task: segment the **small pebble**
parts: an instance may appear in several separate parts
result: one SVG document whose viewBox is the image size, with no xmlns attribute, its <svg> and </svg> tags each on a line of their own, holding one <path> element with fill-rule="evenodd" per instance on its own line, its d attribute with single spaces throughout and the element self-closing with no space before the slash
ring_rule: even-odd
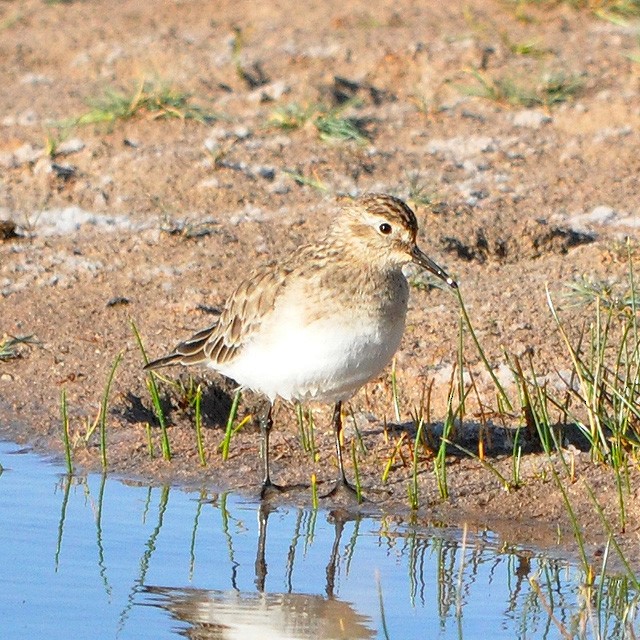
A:
<svg viewBox="0 0 640 640">
<path fill-rule="evenodd" d="M 52 80 L 47 76 L 41 74 L 31 73 L 27 73 L 20 78 L 20 83 L 27 85 L 47 85 L 52 84 Z"/>
<path fill-rule="evenodd" d="M 79 152 L 85 147 L 85 143 L 78 138 L 72 138 L 74 139 L 67 140 L 61 143 L 56 147 L 55 151 L 56 155 L 67 155 Z"/>
<path fill-rule="evenodd" d="M 523 110 L 514 114 L 512 122 L 513 122 L 514 126 L 519 127 L 535 129 L 539 129 L 543 125 L 552 121 L 552 118 L 547 114 L 539 110 Z"/>
<path fill-rule="evenodd" d="M 33 163 L 37 160 L 44 154 L 44 150 L 41 148 L 34 148 L 31 144 L 27 143 L 17 149 L 13 154 L 15 165 L 19 166 Z"/>
<path fill-rule="evenodd" d="M 51 164 L 51 169 L 56 175 L 58 177 L 66 180 L 74 176 L 76 172 L 76 167 L 72 165 L 66 164 L 60 164 L 55 162 Z"/>
<path fill-rule="evenodd" d="M 117 296 L 110 299 L 106 304 L 107 307 L 121 306 L 130 304 L 130 299 L 123 296 Z"/>
</svg>

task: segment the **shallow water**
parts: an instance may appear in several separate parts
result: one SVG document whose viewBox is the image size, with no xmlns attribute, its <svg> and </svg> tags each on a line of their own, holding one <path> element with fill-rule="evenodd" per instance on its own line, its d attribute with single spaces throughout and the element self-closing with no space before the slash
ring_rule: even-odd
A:
<svg viewBox="0 0 640 640">
<path fill-rule="evenodd" d="M 0 442 L 0 462 L 5 469 L 0 478 L 0 638 L 149 638 L 272 639 L 387 638 L 398 640 L 413 638 L 492 638 L 632 637 L 635 595 L 624 578 L 606 577 L 600 590 L 589 594 L 582 586 L 585 576 L 577 566 L 521 548 L 501 548 L 494 535 L 472 536 L 451 528 L 424 529 L 376 519 L 346 520 L 328 512 L 285 507 L 269 511 L 231 495 L 186 492 L 178 488 L 142 486 L 95 474 L 68 478 L 59 466 Z"/>
</svg>

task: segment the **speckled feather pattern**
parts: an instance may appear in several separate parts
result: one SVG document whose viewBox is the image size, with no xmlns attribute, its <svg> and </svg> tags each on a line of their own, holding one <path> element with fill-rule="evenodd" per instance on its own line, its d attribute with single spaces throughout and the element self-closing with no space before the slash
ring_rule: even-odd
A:
<svg viewBox="0 0 640 640">
<path fill-rule="evenodd" d="M 287 399 L 336 401 L 345 399 L 384 368 L 398 347 L 403 333 L 408 299 L 408 286 L 401 270 L 403 264 L 410 261 L 417 232 L 417 221 L 411 209 L 400 200 L 391 196 L 373 194 L 346 203 L 322 241 L 299 247 L 288 259 L 256 269 L 242 281 L 228 299 L 217 322 L 178 345 L 172 353 L 149 364 L 149 369 L 176 363 L 186 364 L 203 363 L 244 385 L 264 393 L 272 400 L 277 396 Z"/>
</svg>

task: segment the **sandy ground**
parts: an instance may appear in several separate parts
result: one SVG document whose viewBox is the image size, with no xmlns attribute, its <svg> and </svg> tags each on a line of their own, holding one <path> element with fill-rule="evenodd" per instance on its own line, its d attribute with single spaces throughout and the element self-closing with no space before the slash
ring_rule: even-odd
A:
<svg viewBox="0 0 640 640">
<path fill-rule="evenodd" d="M 250 266 L 285 255 L 301 242 L 322 235 L 336 210 L 335 195 L 379 191 L 403 196 L 415 208 L 421 225 L 420 245 L 460 282 L 462 295 L 487 357 L 515 400 L 505 353 L 534 361 L 537 372 L 559 393 L 571 363 L 545 301 L 547 285 L 574 340 L 593 311 L 570 303 L 567 286 L 585 278 L 623 289 L 628 267 L 623 241 L 630 236 L 638 268 L 640 129 L 638 21 L 604 19 L 566 6 L 474 0 L 460 5 L 438 2 L 325 2 L 301 11 L 296 2 L 126 1 L 118 4 L 28 0 L 0 2 L 0 287 L 0 336 L 32 336 L 33 343 L 17 346 L 17 357 L 0 361 L 0 431 L 3 437 L 61 453 L 59 393 L 67 391 L 76 466 L 95 470 L 100 464 L 97 437 L 83 437 L 97 415 L 110 366 L 119 352 L 124 354 L 113 384 L 108 413 L 108 467 L 119 474 L 194 485 L 202 483 L 257 494 L 260 470 L 257 427 L 252 420 L 234 439 L 227 464 L 217 455 L 234 385 L 204 370 L 171 370 L 170 380 L 206 385 L 203 401 L 207 467 L 198 465 L 191 408 L 177 384 L 160 385 L 170 422 L 172 462 L 160 460 L 158 431 L 130 321 L 135 320 L 150 355 L 157 356 L 212 320 L 212 313 Z M 459 309 L 455 298 L 415 273 L 407 330 L 396 361 L 401 417 L 394 416 L 390 371 L 358 393 L 349 406 L 367 450 L 357 453 L 368 508 L 418 519 L 490 527 L 511 542 L 570 545 L 574 534 L 545 455 L 531 451 L 521 458 L 521 487 L 506 493 L 496 476 L 475 458 L 452 452 L 447 462 L 450 499 L 440 500 L 433 472 L 433 454 L 421 452 L 419 482 L 420 508 L 412 516 L 407 503 L 414 429 L 410 419 L 425 386 L 431 385 L 431 443 L 441 426 L 458 349 Z M 620 525 L 615 476 L 573 442 L 563 454 L 576 471 L 565 487 L 597 561 L 605 533 L 584 486 L 593 487 L 631 561 L 640 562 L 638 472 L 631 471 L 624 530 Z M 313 407 L 318 451 L 316 461 L 301 449 L 294 408 L 280 405 L 273 437 L 273 473 L 279 483 L 330 481 L 335 471 L 329 407 Z M 110 91 L 123 92 L 131 105 L 146 81 L 147 93 L 163 87 L 188 96 L 188 107 L 98 124 L 72 124 Z M 338 112 L 356 122 L 367 137 L 360 141 L 325 140 L 311 118 L 302 128 L 282 129 L 273 122 L 287 105 Z M 487 448 L 489 464 L 511 478 L 513 430 L 522 421 L 517 412 L 494 417 Z M 464 351 L 465 365 L 473 374 L 486 414 L 496 408 L 496 391 L 467 334 Z M 479 405 L 473 397 L 456 441 L 478 452 Z M 238 418 L 258 411 L 260 399 L 246 394 Z M 383 469 L 402 438 L 387 484 L 380 482 Z M 149 459 L 146 424 L 151 423 L 157 456 Z M 280 498 L 310 503 L 306 489 Z M 356 431 L 348 420 L 347 445 Z"/>
</svg>

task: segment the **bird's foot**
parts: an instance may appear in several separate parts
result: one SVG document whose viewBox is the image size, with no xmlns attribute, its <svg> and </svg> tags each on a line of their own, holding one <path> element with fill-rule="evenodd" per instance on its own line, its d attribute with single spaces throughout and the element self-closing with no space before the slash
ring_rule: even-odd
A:
<svg viewBox="0 0 640 640">
<path fill-rule="evenodd" d="M 344 493 L 344 494 L 360 503 L 366 500 L 359 490 L 355 486 L 348 482 L 346 478 L 340 476 L 332 488 L 326 493 L 319 497 L 323 499 L 336 496 L 340 493 Z"/>
<path fill-rule="evenodd" d="M 286 490 L 286 487 L 274 483 L 270 480 L 263 481 L 260 493 L 260 498 L 263 499 L 274 493 L 280 493 Z"/>
<path fill-rule="evenodd" d="M 270 479 L 267 481 L 263 482 L 260 493 L 260 498 L 263 499 L 267 498 L 272 495 L 281 493 L 289 491 L 299 490 L 308 488 L 308 485 L 302 484 L 297 484 L 285 486 L 273 483 Z"/>
</svg>

